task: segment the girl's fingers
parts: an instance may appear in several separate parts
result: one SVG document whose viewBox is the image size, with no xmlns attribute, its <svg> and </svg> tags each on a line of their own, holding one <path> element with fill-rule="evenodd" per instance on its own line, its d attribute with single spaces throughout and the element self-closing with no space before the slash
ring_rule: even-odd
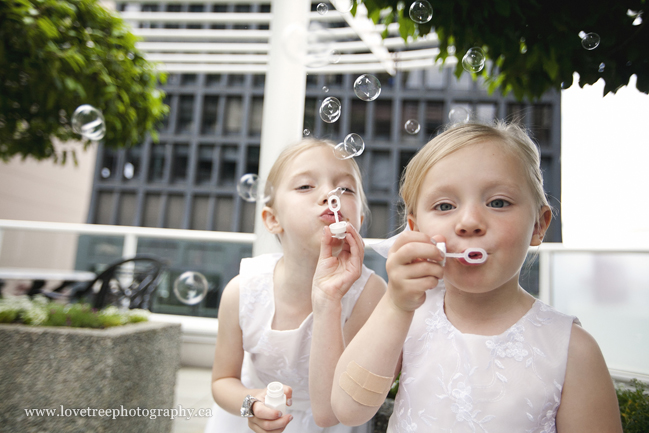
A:
<svg viewBox="0 0 649 433">
<path fill-rule="evenodd" d="M 279 418 L 271 420 L 261 418 L 255 414 L 255 416 L 249 419 L 249 426 L 253 431 L 261 433 L 280 432 L 284 430 L 288 424 L 293 418 L 291 414 L 286 414 Z"/>
</svg>

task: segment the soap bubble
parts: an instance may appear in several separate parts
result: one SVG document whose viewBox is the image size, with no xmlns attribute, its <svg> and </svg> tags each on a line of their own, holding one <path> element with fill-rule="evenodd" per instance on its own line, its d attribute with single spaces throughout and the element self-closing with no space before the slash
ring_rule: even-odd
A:
<svg viewBox="0 0 649 433">
<path fill-rule="evenodd" d="M 409 15 L 412 20 L 418 24 L 422 24 L 426 23 L 432 19 L 433 9 L 429 2 L 424 0 L 413 2 L 409 10 Z"/>
<path fill-rule="evenodd" d="M 592 50 L 598 47 L 600 43 L 600 36 L 596 33 L 591 33 L 593 32 L 582 35 L 581 43 L 583 47 L 584 48 L 588 50 Z"/>
<path fill-rule="evenodd" d="M 468 110 L 463 107 L 455 107 L 450 110 L 449 115 L 449 119 L 452 124 L 463 123 L 467 123 L 470 118 L 470 114 Z"/>
<path fill-rule="evenodd" d="M 328 11 L 328 7 L 327 5 L 323 3 L 319 3 L 317 7 L 317 12 L 321 15 L 325 15 Z"/>
<path fill-rule="evenodd" d="M 478 47 L 474 47 L 469 49 L 462 59 L 462 64 L 465 70 L 472 73 L 477 73 L 481 71 L 484 67 L 486 62 L 484 51 Z"/>
<path fill-rule="evenodd" d="M 323 86 L 322 89 L 325 93 L 328 93 L 329 92 L 329 88 L 327 86 Z"/>
<path fill-rule="evenodd" d="M 420 126 L 419 122 L 413 119 L 410 119 L 405 122 L 404 128 L 407 133 L 412 134 L 417 134 L 420 130 Z"/>
<path fill-rule="evenodd" d="M 335 37 L 329 29 L 324 24 L 317 22 L 310 22 L 307 38 L 307 50 L 305 62 L 306 66 L 313 68 L 317 68 L 325 66 L 331 62 L 331 54 L 333 50 L 333 41 Z"/>
<path fill-rule="evenodd" d="M 381 91 L 381 84 L 379 80 L 374 76 L 369 74 L 363 74 L 356 79 L 353 86 L 354 91 L 358 98 L 365 101 L 372 101 L 376 99 L 380 95 Z"/>
<path fill-rule="evenodd" d="M 109 168 L 105 167 L 103 167 L 100 172 L 101 177 L 104 178 L 109 178 L 111 174 L 111 172 Z"/>
<path fill-rule="evenodd" d="M 174 283 L 173 290 L 175 295 L 179 301 L 187 305 L 195 305 L 201 302 L 207 294 L 208 288 L 208 283 L 206 278 L 202 274 L 197 272 L 188 271 L 181 274 Z"/>
<path fill-rule="evenodd" d="M 337 98 L 333 97 L 326 97 L 323 101 L 320 107 L 319 113 L 322 120 L 327 123 L 333 123 L 338 120 L 341 114 L 341 103 Z"/>
<path fill-rule="evenodd" d="M 265 203 L 269 201 L 271 196 L 272 188 L 269 186 L 255 174 L 248 173 L 242 176 L 237 185 L 237 191 L 240 197 L 246 201 L 251 202 L 260 202 Z"/>
<path fill-rule="evenodd" d="M 345 138 L 343 142 L 335 146 L 334 150 L 334 154 L 337 158 L 342 160 L 347 159 L 358 156 L 362 154 L 365 148 L 364 142 L 362 138 L 359 134 L 353 133 L 349 133 Z"/>
<path fill-rule="evenodd" d="M 303 136 L 309 136 L 311 133 L 312 132 L 308 129 L 304 129 L 303 132 Z"/>
<path fill-rule="evenodd" d="M 71 121 L 73 131 L 92 141 L 96 141 L 100 140 L 105 136 L 106 128 L 104 118 L 101 112 L 90 105 L 85 104 L 78 107 L 74 112 Z"/>
<path fill-rule="evenodd" d="M 335 64 L 339 63 L 341 57 L 341 53 L 338 51 L 334 49 L 330 51 L 329 56 L 329 62 L 333 64 Z"/>
<path fill-rule="evenodd" d="M 124 166 L 124 170 L 123 174 L 126 179 L 131 179 L 133 178 L 135 173 L 135 169 L 134 165 L 130 162 L 126 162 Z"/>
<path fill-rule="evenodd" d="M 339 12 L 343 13 L 351 11 L 351 10 L 353 6 L 353 0 L 332 0 L 331 2 L 334 6 Z"/>
<path fill-rule="evenodd" d="M 598 70 L 599 73 L 603 73 L 605 70 L 605 63 L 601 62 L 603 63 L 600 63 Z"/>
</svg>

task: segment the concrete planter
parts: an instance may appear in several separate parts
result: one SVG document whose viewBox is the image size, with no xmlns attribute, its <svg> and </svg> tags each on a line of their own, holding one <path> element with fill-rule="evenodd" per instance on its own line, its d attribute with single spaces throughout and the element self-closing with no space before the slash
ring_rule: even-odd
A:
<svg viewBox="0 0 649 433">
<path fill-rule="evenodd" d="M 181 327 L 176 324 L 145 322 L 102 330 L 55 327 L 33 327 L 21 325 L 0 325 L 0 429 L 4 432 L 139 432 L 172 432 L 172 419 L 168 416 L 144 416 L 144 409 L 173 409 L 176 373 L 180 365 Z M 28 415 L 24 409 L 54 409 L 50 415 Z M 100 413 L 99 409 L 119 409 L 119 417 L 114 414 Z M 140 417 L 136 414 L 140 407 Z"/>
</svg>

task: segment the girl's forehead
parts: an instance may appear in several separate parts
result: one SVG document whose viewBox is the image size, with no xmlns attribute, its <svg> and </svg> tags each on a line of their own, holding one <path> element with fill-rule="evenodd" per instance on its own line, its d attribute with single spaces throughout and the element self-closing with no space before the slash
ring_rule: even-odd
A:
<svg viewBox="0 0 649 433">
<path fill-rule="evenodd" d="M 326 146 L 319 146 L 314 148 L 308 149 L 295 156 L 286 166 L 283 178 L 300 176 L 301 175 L 320 175 L 325 174 L 333 176 L 343 176 L 348 175 L 355 178 L 353 166 L 349 161 L 337 159 L 334 155 L 333 148 Z"/>
</svg>

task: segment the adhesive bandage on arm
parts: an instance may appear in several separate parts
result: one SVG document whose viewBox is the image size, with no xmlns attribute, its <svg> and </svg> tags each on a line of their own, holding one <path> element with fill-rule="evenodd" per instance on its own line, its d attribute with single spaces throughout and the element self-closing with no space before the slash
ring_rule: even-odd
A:
<svg viewBox="0 0 649 433">
<path fill-rule="evenodd" d="M 386 395 L 390 389 L 393 382 L 393 378 L 374 374 L 362 367 L 353 360 L 348 365 L 346 370 L 341 376 L 339 380 L 340 387 L 354 400 L 360 404 L 366 406 L 376 407 L 381 405 L 385 399 Z"/>
</svg>

